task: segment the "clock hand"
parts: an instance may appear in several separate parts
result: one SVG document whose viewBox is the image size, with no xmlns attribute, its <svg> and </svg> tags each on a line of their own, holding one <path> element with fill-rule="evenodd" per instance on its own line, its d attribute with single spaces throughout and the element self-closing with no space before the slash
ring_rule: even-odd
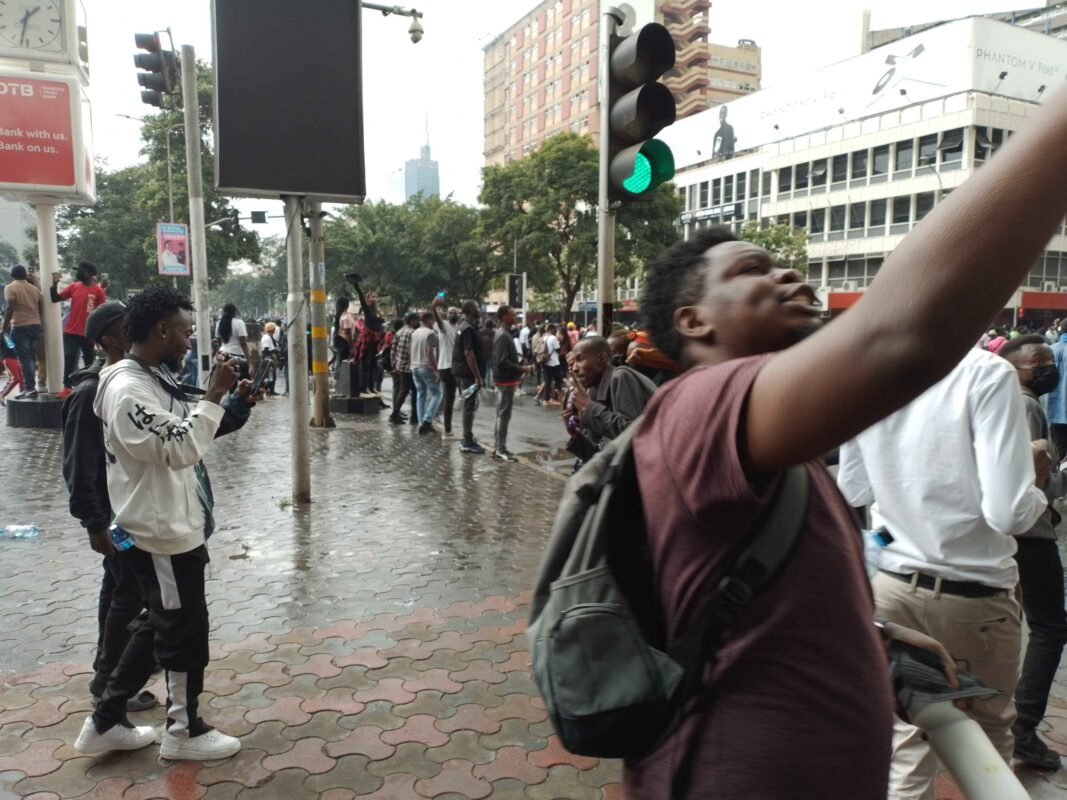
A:
<svg viewBox="0 0 1067 800">
<path fill-rule="evenodd" d="M 19 44 L 21 47 L 25 41 L 26 32 L 31 12 L 27 10 L 24 14 L 21 20 L 21 24 L 22 26 L 20 35 Z"/>
</svg>

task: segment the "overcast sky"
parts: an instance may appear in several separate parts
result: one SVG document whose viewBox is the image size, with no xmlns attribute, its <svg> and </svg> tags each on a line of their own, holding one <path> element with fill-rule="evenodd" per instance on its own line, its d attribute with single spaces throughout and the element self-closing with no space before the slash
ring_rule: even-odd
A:
<svg viewBox="0 0 1067 800">
<path fill-rule="evenodd" d="M 535 0 L 416 0 L 415 5 L 424 15 L 425 37 L 419 44 L 412 44 L 406 31 L 411 20 L 364 10 L 364 104 L 368 191 L 370 198 L 397 201 L 397 174 L 406 159 L 416 158 L 424 139 L 427 114 L 432 155 L 440 163 L 441 191 L 467 204 L 477 202 L 483 142 L 482 46 L 536 5 Z M 819 6 L 787 0 L 715 0 L 711 13 L 712 41 L 728 43 L 751 37 L 763 48 L 764 86 L 853 55 L 859 52 L 861 8 L 872 8 L 872 26 L 876 28 L 1010 8 L 1007 3 L 978 0 L 841 0 Z M 140 161 L 139 123 L 117 115 L 141 116 L 154 110 L 140 102 L 133 61 L 133 34 L 170 26 L 177 45 L 192 44 L 201 58 L 211 60 L 209 0 L 84 0 L 89 26 L 95 152 L 113 168 Z M 245 213 L 256 207 L 280 214 L 281 203 L 248 200 L 238 203 Z M 302 0 L 310 11 L 314 0 Z"/>
</svg>

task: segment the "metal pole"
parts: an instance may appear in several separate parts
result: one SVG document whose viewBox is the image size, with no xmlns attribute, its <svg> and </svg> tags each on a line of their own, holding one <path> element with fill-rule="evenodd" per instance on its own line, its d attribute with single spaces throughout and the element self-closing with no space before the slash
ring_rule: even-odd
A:
<svg viewBox="0 0 1067 800">
<path fill-rule="evenodd" d="M 528 295 L 528 274 L 525 270 L 522 274 L 522 312 L 524 325 L 528 323 L 528 309 L 527 311 L 528 301 L 527 299 Z"/>
<path fill-rule="evenodd" d="M 310 462 L 308 424 L 308 361 L 306 335 L 307 316 L 303 293 L 301 203 L 299 196 L 284 195 L 287 237 L 288 281 L 287 312 L 288 351 L 288 388 L 290 400 L 291 467 L 292 501 L 296 506 L 310 502 Z"/>
<path fill-rule="evenodd" d="M 58 259 L 55 209 L 54 205 L 38 204 L 36 208 L 38 223 L 38 254 L 40 270 L 40 287 L 44 296 L 42 320 L 44 336 L 45 374 L 37 377 L 38 384 L 45 384 L 49 393 L 54 395 L 63 389 L 64 355 L 59 304 L 50 302 L 47 295 L 52 284 L 52 275 L 58 273 L 59 266 Z M 38 387 L 26 385 L 26 391 L 34 390 Z"/>
<path fill-rule="evenodd" d="M 312 338 L 312 365 L 314 400 L 311 426 L 318 428 L 333 428 L 335 424 L 329 412 L 327 318 L 325 280 L 324 246 L 322 231 L 321 203 L 315 202 L 309 206 L 310 222 L 309 259 Z"/>
<path fill-rule="evenodd" d="M 617 8 L 608 8 L 601 16 L 599 49 L 598 96 L 600 117 L 598 224 L 598 251 L 597 255 L 598 289 L 598 321 L 601 335 L 607 337 L 610 333 L 614 308 L 614 275 L 615 213 L 610 207 L 608 174 L 610 165 L 609 152 L 610 112 L 609 80 L 610 66 L 610 41 L 618 25 L 624 22 L 623 14 Z"/>
<path fill-rule="evenodd" d="M 173 127 L 168 127 L 166 137 L 167 176 L 168 193 L 169 213 L 168 221 L 174 223 L 174 210 L 173 187 L 171 157 L 171 135 L 173 131 Z M 173 285 L 176 290 L 178 286 L 177 276 L 173 276 Z"/>
<path fill-rule="evenodd" d="M 194 47 L 184 44 L 181 49 L 181 71 L 185 134 L 189 204 L 189 230 L 191 244 L 192 299 L 194 303 L 199 365 L 198 381 L 200 388 L 206 388 L 210 370 L 212 333 L 210 328 L 206 236 L 201 155 L 201 143 L 196 64 Z"/>
</svg>

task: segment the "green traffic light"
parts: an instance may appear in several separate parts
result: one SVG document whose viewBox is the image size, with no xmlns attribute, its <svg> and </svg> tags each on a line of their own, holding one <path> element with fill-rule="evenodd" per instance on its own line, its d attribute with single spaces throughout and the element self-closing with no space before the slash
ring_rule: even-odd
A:
<svg viewBox="0 0 1067 800">
<path fill-rule="evenodd" d="M 623 181 L 623 187 L 629 192 L 636 194 L 640 194 L 648 189 L 652 180 L 652 166 L 648 158 L 642 153 L 638 153 L 634 160 L 633 172 L 630 177 Z"/>
</svg>

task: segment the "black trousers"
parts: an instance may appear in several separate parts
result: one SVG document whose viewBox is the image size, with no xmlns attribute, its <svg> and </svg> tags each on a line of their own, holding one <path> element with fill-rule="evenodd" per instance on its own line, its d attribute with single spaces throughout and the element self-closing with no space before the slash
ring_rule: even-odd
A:
<svg viewBox="0 0 1067 800">
<path fill-rule="evenodd" d="M 93 362 L 95 349 L 93 343 L 84 336 L 63 332 L 64 358 L 63 382 L 66 387 L 71 388 L 70 378 L 71 374 L 78 369 L 78 356 L 82 356 L 85 368 L 91 366 Z"/>
<path fill-rule="evenodd" d="M 439 370 L 443 387 L 443 396 L 444 398 L 443 407 L 444 429 L 446 433 L 450 433 L 452 428 L 452 422 L 455 399 L 457 390 L 456 379 L 451 369 L 444 369 Z"/>
<path fill-rule="evenodd" d="M 143 593 L 149 609 L 148 625 L 134 632 L 108 681 L 107 686 L 93 716 L 97 731 L 103 733 L 124 718 L 126 699 L 148 680 L 153 668 L 153 656 L 166 671 L 167 699 L 167 730 L 174 735 L 195 736 L 212 729 L 198 717 L 198 700 L 203 688 L 204 672 L 209 659 L 209 622 L 205 594 L 205 569 L 210 560 L 205 545 L 188 552 L 170 556 L 148 553 L 135 547 L 117 555 L 124 567 L 132 570 Z"/>
<path fill-rule="evenodd" d="M 98 607 L 99 637 L 96 657 L 93 665 L 94 677 L 90 685 L 90 693 L 99 698 L 103 694 L 110 676 L 131 638 L 131 624 L 139 628 L 147 624 L 147 615 L 141 616 L 145 603 L 136 577 L 119 556 L 103 557 L 103 570 Z M 143 687 L 143 683 L 130 694 L 136 694 Z"/>
<path fill-rule="evenodd" d="M 462 442 L 467 443 L 474 441 L 473 432 L 473 422 L 479 403 L 479 397 L 480 391 L 476 391 L 471 396 L 463 398 L 462 421 Z M 457 384 L 460 391 L 464 391 L 476 383 L 472 378 L 458 377 Z"/>
<path fill-rule="evenodd" d="M 1022 604 L 1030 634 L 1015 695 L 1017 718 L 1012 728 L 1019 732 L 1032 731 L 1041 721 L 1045 714 L 1049 694 L 1067 639 L 1067 615 L 1064 596 L 1064 573 L 1056 540 L 1048 539 L 1017 537 L 1018 548 L 1015 558 L 1019 567 Z"/>
<path fill-rule="evenodd" d="M 392 414 L 398 417 L 405 401 L 410 395 L 411 407 L 410 420 L 417 421 L 417 396 L 411 372 L 401 372 L 394 376 L 393 395 L 393 407 Z"/>
</svg>

